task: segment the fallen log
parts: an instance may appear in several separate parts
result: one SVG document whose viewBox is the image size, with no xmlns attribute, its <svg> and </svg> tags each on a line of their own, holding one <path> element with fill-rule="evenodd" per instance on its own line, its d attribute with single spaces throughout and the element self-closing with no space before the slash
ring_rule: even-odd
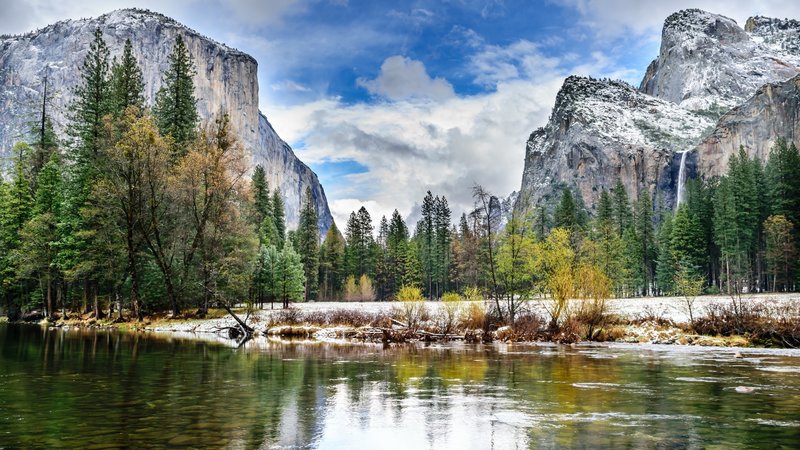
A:
<svg viewBox="0 0 800 450">
<path fill-rule="evenodd" d="M 231 315 L 238 324 L 238 327 L 228 327 L 229 337 L 237 340 L 242 336 L 242 342 L 246 341 L 252 338 L 253 334 L 256 331 L 251 327 L 244 321 L 235 314 L 227 304 L 223 303 L 222 302 L 222 306 L 226 311 L 230 315 Z"/>
</svg>

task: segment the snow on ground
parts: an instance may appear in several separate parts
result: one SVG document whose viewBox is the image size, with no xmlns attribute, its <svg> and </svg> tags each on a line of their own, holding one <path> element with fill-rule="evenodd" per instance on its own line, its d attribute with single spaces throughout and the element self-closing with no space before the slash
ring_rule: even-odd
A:
<svg viewBox="0 0 800 450">
<path fill-rule="evenodd" d="M 645 298 L 635 298 L 613 299 L 608 301 L 609 312 L 628 319 L 634 319 L 638 316 L 654 316 L 672 320 L 677 323 L 688 322 L 688 311 L 683 297 L 649 297 Z M 371 313 L 390 313 L 392 309 L 399 306 L 399 302 L 311 302 L 307 303 L 296 303 L 291 306 L 305 313 L 330 311 L 341 309 L 361 311 Z M 146 327 L 150 331 L 213 332 L 220 328 L 235 326 L 234 318 L 227 316 L 219 319 L 196 320 L 159 322 Z M 793 304 L 800 305 L 800 294 L 763 294 L 742 296 L 743 303 L 775 307 Z M 731 298 L 727 296 L 703 296 L 696 299 L 693 307 L 695 317 L 704 316 L 709 305 L 730 304 Z M 281 311 L 280 305 L 276 304 L 274 310 L 267 304 L 264 309 L 256 311 L 247 322 L 255 328 L 263 331 L 270 316 Z M 532 311 L 546 317 L 545 304 L 546 300 L 529 300 L 526 305 Z M 425 305 L 431 313 L 435 314 L 441 306 L 442 302 L 428 301 Z M 577 306 L 577 301 L 573 301 L 571 306 Z"/>
</svg>

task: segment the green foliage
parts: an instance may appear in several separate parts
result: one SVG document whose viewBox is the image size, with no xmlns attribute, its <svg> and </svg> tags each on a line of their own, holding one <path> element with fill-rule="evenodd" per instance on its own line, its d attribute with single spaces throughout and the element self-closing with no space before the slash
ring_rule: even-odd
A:
<svg viewBox="0 0 800 450">
<path fill-rule="evenodd" d="M 194 83 L 193 78 L 196 73 L 193 60 L 182 38 L 179 34 L 169 58 L 170 64 L 162 79 L 162 85 L 156 95 L 156 102 L 153 110 L 161 135 L 172 137 L 176 145 L 175 155 L 180 156 L 185 154 L 187 144 L 195 137 L 197 124 L 199 118 L 196 107 L 197 100 L 194 95 Z"/>
<path fill-rule="evenodd" d="M 556 227 L 568 229 L 575 229 L 578 225 L 578 213 L 574 198 L 570 189 L 567 188 L 562 191 L 561 199 L 554 212 L 554 221 Z"/>
<path fill-rule="evenodd" d="M 318 282 L 319 278 L 320 252 L 319 241 L 319 221 L 311 189 L 307 186 L 300 214 L 299 225 L 297 231 L 298 251 L 302 260 L 305 276 L 305 283 L 306 287 L 305 300 L 316 299 L 319 288 Z"/>
<path fill-rule="evenodd" d="M 339 231 L 335 223 L 333 223 L 326 234 L 320 253 L 320 296 L 322 300 L 332 300 L 340 298 L 342 291 L 345 274 L 344 260 L 345 250 L 345 244 Z"/>
<path fill-rule="evenodd" d="M 283 196 L 279 188 L 277 188 L 273 191 L 272 198 L 272 216 L 275 232 L 276 247 L 282 248 L 286 239 L 285 207 Z"/>
<path fill-rule="evenodd" d="M 303 264 L 299 255 L 293 248 L 290 240 L 286 239 L 277 264 L 275 267 L 275 290 L 277 299 L 281 301 L 284 308 L 288 307 L 290 302 L 298 302 L 303 300 L 305 287 L 304 285 L 305 277 L 303 270 Z"/>
<path fill-rule="evenodd" d="M 125 43 L 122 56 L 119 62 L 115 58 L 111 67 L 110 87 L 111 107 L 113 113 L 118 116 L 125 112 L 128 107 L 135 107 L 138 111 L 143 112 L 145 104 L 144 93 L 144 82 L 142 72 L 136 59 L 133 53 L 131 40 L 127 39 Z"/>
</svg>

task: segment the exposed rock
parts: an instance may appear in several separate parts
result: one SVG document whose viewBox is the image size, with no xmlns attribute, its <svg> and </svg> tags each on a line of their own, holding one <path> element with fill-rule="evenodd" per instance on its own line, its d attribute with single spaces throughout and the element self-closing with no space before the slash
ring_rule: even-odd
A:
<svg viewBox="0 0 800 450">
<path fill-rule="evenodd" d="M 799 76 L 784 82 L 768 84 L 759 89 L 754 96 L 741 105 L 732 109 L 722 117 L 713 132 L 698 146 L 697 169 L 705 178 L 723 175 L 727 171 L 729 158 L 743 146 L 750 156 L 757 156 L 762 161 L 766 161 L 772 146 L 778 138 L 785 138 L 790 141 L 796 141 L 800 135 L 800 78 Z"/>
<path fill-rule="evenodd" d="M 619 177 L 625 183 L 627 192 L 636 199 L 640 192 L 654 192 L 657 188 L 674 193 L 678 172 L 676 152 L 693 148 L 705 132 L 713 127 L 713 121 L 706 116 L 684 109 L 674 104 L 642 93 L 624 82 L 600 80 L 572 76 L 567 78 L 557 96 L 554 108 L 547 125 L 533 132 L 528 141 L 520 196 L 532 205 L 556 202 L 562 187 L 570 187 L 580 194 L 587 207 L 593 208 L 603 189 L 610 189 Z"/>
<path fill-rule="evenodd" d="M 662 40 L 659 56 L 649 66 L 639 88 L 644 92 L 675 103 L 687 108 L 705 112 L 711 116 L 718 115 L 748 98 L 761 86 L 768 83 L 786 80 L 800 73 L 800 52 L 798 48 L 796 21 L 784 21 L 759 17 L 748 19 L 746 32 L 732 19 L 696 9 L 690 9 L 674 13 L 666 19 L 662 33 Z"/>
<path fill-rule="evenodd" d="M 271 188 L 280 187 L 285 196 L 287 226 L 292 229 L 297 225 L 301 199 L 306 186 L 311 186 L 320 220 L 320 232 L 324 234 L 332 222 L 324 192 L 315 174 L 295 156 L 291 148 L 282 141 L 258 108 L 257 62 L 251 56 L 210 39 L 163 15 L 139 9 L 122 9 L 91 19 L 62 21 L 21 36 L 0 36 L 0 156 L 5 156 L 15 142 L 24 139 L 41 103 L 42 83 L 44 76 L 48 76 L 48 90 L 54 93 L 49 108 L 56 129 L 62 136 L 68 117 L 68 106 L 73 98 L 72 89 L 79 81 L 79 68 L 86 55 L 95 29 L 100 28 L 113 56 L 121 54 L 125 40 L 130 38 L 143 71 L 146 99 L 151 105 L 161 84 L 161 78 L 169 63 L 168 58 L 178 34 L 183 37 L 194 60 L 197 73 L 195 80 L 195 94 L 198 99 L 197 107 L 202 121 L 206 122 L 221 111 L 229 112 L 233 130 L 253 156 L 253 164 L 264 164 Z"/>
</svg>

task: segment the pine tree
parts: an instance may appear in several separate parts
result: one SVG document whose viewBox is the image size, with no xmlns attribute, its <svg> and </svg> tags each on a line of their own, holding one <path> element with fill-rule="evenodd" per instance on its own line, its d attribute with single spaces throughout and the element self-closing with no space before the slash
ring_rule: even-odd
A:
<svg viewBox="0 0 800 450">
<path fill-rule="evenodd" d="M 675 288 L 676 264 L 675 258 L 672 249 L 672 215 L 668 213 L 663 216 L 657 233 L 658 255 L 656 263 L 656 268 L 655 279 L 658 292 L 663 295 L 673 293 Z"/>
<path fill-rule="evenodd" d="M 618 234 L 623 235 L 626 229 L 633 224 L 631 208 L 629 198 L 625 187 L 620 178 L 618 178 L 614 187 L 611 191 L 614 219 Z"/>
<path fill-rule="evenodd" d="M 132 46 L 130 39 L 126 39 L 122 56 L 118 63 L 116 58 L 112 61 L 110 82 L 111 106 L 113 112 L 118 116 L 122 115 L 128 107 L 135 107 L 140 114 L 144 112 L 144 84 L 142 72 L 137 60 L 133 53 Z"/>
<path fill-rule="evenodd" d="M 259 250 L 253 279 L 255 300 L 262 309 L 265 302 L 270 302 L 273 308 L 278 293 L 277 288 L 277 272 L 280 265 L 281 252 L 278 251 L 274 245 L 261 245 Z"/>
<path fill-rule="evenodd" d="M 422 268 L 425 284 L 423 288 L 425 295 L 431 298 L 433 290 L 433 281 L 435 277 L 434 270 L 436 256 L 434 247 L 435 235 L 434 225 L 435 201 L 431 191 L 427 191 L 421 206 L 421 218 L 418 222 L 415 232 L 415 240 L 417 241 L 420 259 L 422 263 Z"/>
<path fill-rule="evenodd" d="M 635 228 L 635 234 L 639 248 L 639 252 L 642 280 L 642 291 L 643 295 L 647 295 L 651 292 L 654 275 L 654 263 L 657 256 L 655 242 L 655 236 L 653 224 L 653 208 L 649 193 L 643 192 L 636 204 L 636 213 L 634 222 Z"/>
<path fill-rule="evenodd" d="M 61 166 L 58 154 L 54 153 L 41 170 L 37 182 L 38 188 L 31 213 L 31 219 L 27 221 L 20 233 L 21 246 L 16 256 L 19 265 L 17 269 L 18 275 L 23 277 L 38 276 L 40 283 L 44 288 L 45 309 L 48 317 L 52 319 L 56 308 L 54 301 L 57 296 L 59 273 L 56 266 L 56 245 L 59 240 L 58 225 L 61 215 L 62 191 Z"/>
<path fill-rule="evenodd" d="M 272 202 L 270 197 L 269 188 L 264 169 L 262 165 L 256 165 L 251 180 L 254 198 L 253 201 L 252 222 L 258 231 L 264 222 L 266 216 L 272 217 Z M 274 224 L 274 219 L 272 219 Z"/>
<path fill-rule="evenodd" d="M 679 268 L 686 269 L 694 278 L 704 275 L 704 269 L 708 260 L 707 249 L 704 240 L 703 231 L 697 218 L 690 214 L 688 206 L 681 204 L 678 209 L 673 220 L 670 241 L 670 249 L 675 262 Z"/>
<path fill-rule="evenodd" d="M 174 139 L 176 146 L 176 156 L 183 156 L 186 152 L 186 145 L 196 136 L 196 129 L 199 118 L 196 106 L 197 99 L 194 95 L 194 83 L 193 79 L 196 73 L 193 60 L 185 43 L 182 36 L 178 35 L 172 52 L 169 57 L 170 66 L 163 76 L 162 85 L 157 93 L 155 106 L 153 111 L 161 134 L 165 136 L 169 135 Z"/>
<path fill-rule="evenodd" d="M 0 219 L 0 265 L 0 284 L 8 299 L 7 309 L 9 317 L 17 318 L 25 296 L 25 284 L 18 281 L 18 251 L 23 243 L 21 233 L 25 224 L 31 216 L 31 206 L 33 202 L 31 196 L 30 184 L 27 176 L 29 165 L 30 146 L 19 142 L 13 149 L 13 165 L 11 182 L 3 188 L 3 200 L 0 204 L 2 215 Z"/>
<path fill-rule="evenodd" d="M 305 276 L 303 269 L 303 264 L 299 255 L 292 247 L 291 240 L 286 239 L 280 257 L 279 262 L 275 269 L 276 285 L 277 298 L 282 302 L 283 308 L 288 308 L 290 302 L 294 302 L 303 301 L 305 288 L 304 284 Z"/>
<path fill-rule="evenodd" d="M 344 259 L 345 255 L 345 244 L 335 223 L 333 223 L 326 234 L 320 253 L 320 291 L 322 300 L 331 300 L 340 298 L 343 283 L 345 275 Z"/>
<path fill-rule="evenodd" d="M 778 291 L 778 290 L 787 291 L 793 288 L 793 281 L 792 273 L 796 251 L 794 235 L 793 231 L 794 225 L 785 217 L 781 215 L 772 215 L 764 223 L 766 242 L 766 259 L 772 276 L 771 285 L 773 290 Z"/>
<path fill-rule="evenodd" d="M 406 261 L 408 255 L 409 237 L 409 232 L 405 222 L 397 210 L 394 210 L 388 226 L 387 235 L 387 275 L 388 292 L 393 294 L 397 292 L 403 283 L 403 279 Z"/>
<path fill-rule="evenodd" d="M 448 286 L 450 270 L 450 249 L 451 237 L 450 233 L 451 221 L 451 211 L 448 205 L 446 197 L 437 197 L 434 206 L 435 257 L 435 275 L 437 288 L 435 297 L 439 297 L 448 290 Z"/>
<path fill-rule="evenodd" d="M 800 155 L 794 143 L 788 144 L 785 139 L 778 139 L 772 148 L 765 170 L 768 183 L 768 201 L 762 201 L 761 204 L 771 205 L 770 213 L 774 215 L 782 215 L 794 224 L 800 223 Z"/>
<path fill-rule="evenodd" d="M 417 241 L 414 239 L 409 244 L 404 266 L 401 286 L 414 287 L 418 287 L 422 284 L 423 278 L 422 267 L 420 259 Z"/>
<path fill-rule="evenodd" d="M 319 221 L 314 201 L 310 187 L 306 187 L 304 199 L 300 214 L 299 225 L 297 231 L 298 249 L 303 265 L 305 276 L 305 300 L 315 299 L 318 293 L 319 269 L 320 260 L 319 249 Z"/>
<path fill-rule="evenodd" d="M 110 77 L 109 51 L 99 28 L 94 31 L 94 38 L 81 68 L 81 82 L 73 91 L 75 99 L 70 106 L 71 114 L 70 135 L 76 139 L 72 156 L 73 162 L 81 168 L 87 165 L 91 166 L 95 162 L 100 151 L 101 141 L 104 135 L 103 118 L 113 110 Z"/>
<path fill-rule="evenodd" d="M 284 204 L 283 195 L 278 187 L 273 191 L 272 200 L 272 216 L 275 228 L 276 238 L 275 247 L 282 248 L 286 239 L 285 207 Z"/>
<path fill-rule="evenodd" d="M 100 315 L 98 303 L 99 277 L 98 269 L 105 262 L 110 261 L 109 255 L 103 253 L 111 242 L 99 242 L 100 236 L 101 215 L 96 206 L 96 199 L 92 198 L 102 162 L 102 148 L 107 137 L 104 118 L 113 111 L 110 76 L 109 51 L 100 30 L 96 29 L 87 55 L 81 67 L 81 82 L 74 90 L 75 101 L 70 105 L 71 119 L 68 129 L 73 141 L 68 154 L 71 163 L 61 232 L 62 240 L 59 244 L 59 265 L 71 281 L 83 280 L 84 298 L 91 302 L 96 316 Z"/>
<path fill-rule="evenodd" d="M 561 199 L 554 212 L 554 218 L 555 226 L 559 228 L 573 229 L 578 225 L 577 208 L 571 191 L 568 187 L 562 190 Z"/>
<path fill-rule="evenodd" d="M 602 190 L 598 201 L 597 212 L 597 220 L 600 225 L 605 226 L 611 226 L 614 222 L 614 208 L 611 196 L 609 194 L 606 190 Z"/>
<path fill-rule="evenodd" d="M 48 76 L 43 77 L 43 86 L 41 110 L 38 120 L 33 124 L 31 128 L 33 155 L 31 159 L 30 178 L 33 183 L 32 188 L 35 193 L 39 170 L 49 161 L 52 154 L 57 151 L 59 143 L 48 111 L 48 107 L 50 100 L 50 95 L 48 92 Z"/>
</svg>

